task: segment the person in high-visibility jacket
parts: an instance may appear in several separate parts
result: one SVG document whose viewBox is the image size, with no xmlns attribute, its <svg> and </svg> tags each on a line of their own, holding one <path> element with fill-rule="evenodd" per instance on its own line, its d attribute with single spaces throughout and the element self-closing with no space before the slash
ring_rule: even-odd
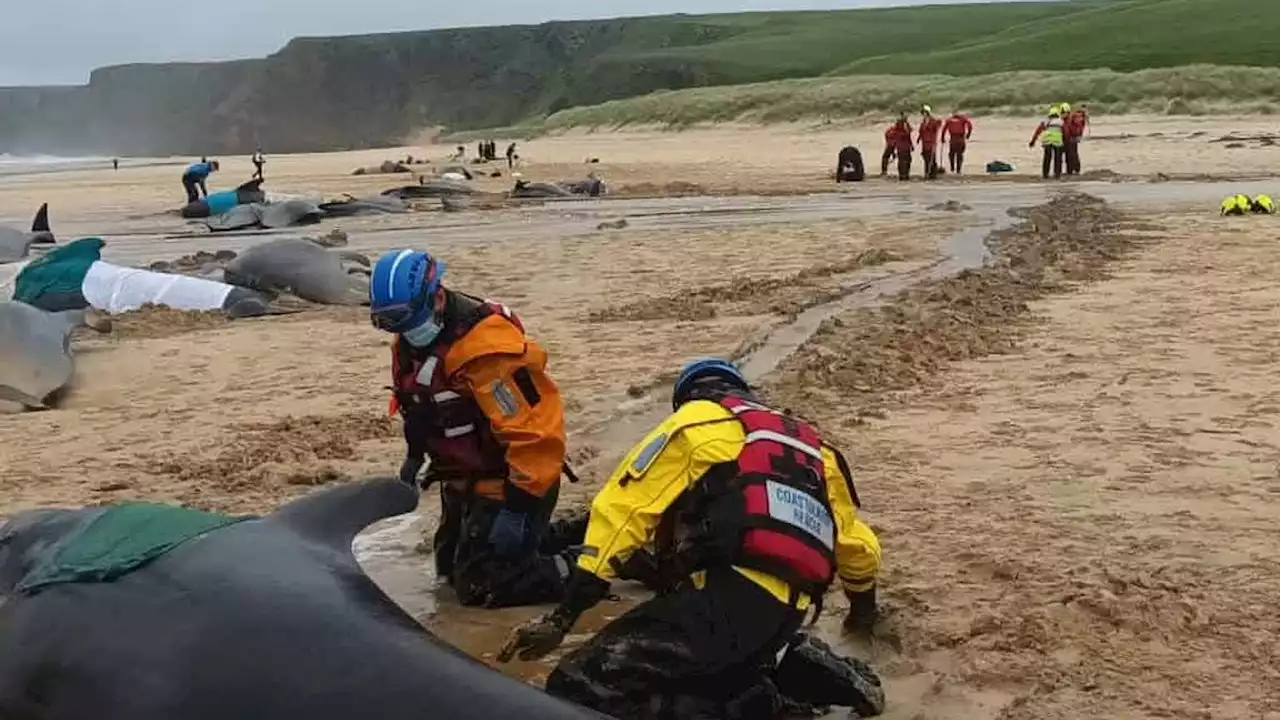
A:
<svg viewBox="0 0 1280 720">
<path fill-rule="evenodd" d="M 557 648 L 581 615 L 607 596 L 614 579 L 640 579 L 660 594 L 611 623 L 583 646 L 565 656 L 547 680 L 546 691 L 618 718 L 663 717 L 772 718 L 774 704 L 788 689 L 774 685 L 791 655 L 778 666 L 776 655 L 794 639 L 807 613 L 818 611 L 829 585 L 837 578 L 851 602 L 845 628 L 867 634 L 876 617 L 876 582 L 882 554 L 877 536 L 858 518 L 858 498 L 846 463 L 807 423 L 761 405 L 736 367 L 724 360 L 704 359 L 685 366 L 673 387 L 673 413 L 627 454 L 592 503 L 586 539 L 565 598 L 552 613 L 514 630 L 498 659 L 535 659 Z M 812 678 L 842 660 L 827 652 L 816 665 L 799 674 Z M 859 706 L 861 693 L 848 689 L 856 697 L 824 698 L 826 704 Z"/>
<path fill-rule="evenodd" d="M 1276 208 L 1273 200 L 1269 195 L 1263 194 L 1258 194 L 1251 202 L 1250 206 L 1253 213 L 1258 214 L 1275 214 Z"/>
<path fill-rule="evenodd" d="M 1052 168 L 1054 179 L 1060 179 L 1062 175 L 1064 155 L 1064 123 L 1060 115 L 1060 108 L 1057 104 L 1050 108 L 1050 115 L 1039 124 L 1028 146 L 1033 148 L 1039 139 L 1044 151 L 1042 169 L 1042 177 L 1047 180 Z"/>
<path fill-rule="evenodd" d="M 444 288 L 445 263 L 425 253 L 406 249 L 385 253 L 373 267 L 370 286 L 372 325 L 397 337 L 392 345 L 392 412 L 401 415 L 407 452 L 399 473 L 402 481 L 418 487 L 425 466 L 425 485 L 440 482 L 443 516 L 433 540 L 437 575 L 451 584 L 463 605 L 503 607 L 551 602 L 562 597 L 574 557 L 568 546 L 581 541 L 581 525 L 574 539 L 571 526 L 557 526 L 563 533 L 549 533 L 565 461 L 563 402 L 557 387 L 547 373 L 546 351 L 526 335 L 522 322 L 508 307 Z"/>
</svg>

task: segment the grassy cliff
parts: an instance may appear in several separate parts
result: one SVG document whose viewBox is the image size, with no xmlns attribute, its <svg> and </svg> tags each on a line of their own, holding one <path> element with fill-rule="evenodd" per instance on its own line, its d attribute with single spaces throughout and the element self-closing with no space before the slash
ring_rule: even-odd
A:
<svg viewBox="0 0 1280 720">
<path fill-rule="evenodd" d="M 506 125 L 552 116 L 552 125 L 624 122 L 683 122 L 759 116 L 764 119 L 857 113 L 930 96 L 935 103 L 997 108 L 1039 104 L 1047 94 L 1145 103 L 1204 95 L 1217 103 L 1275 92 L 1269 75 L 1216 69 L 1179 70 L 1165 77 L 1060 71 L 1105 68 L 1119 71 L 1198 64 L 1280 66 L 1280 43 L 1269 42 L 1280 26 L 1273 0 L 1074 0 L 1050 3 L 1002 3 L 841 11 L 655 17 L 295 40 L 268 58 L 228 63 L 138 65 L 98 70 L 84 88 L 0 88 L 0 152 L 92 152 L 132 154 L 249 152 L 258 143 L 271 152 L 355 148 L 397 143 L 427 125 L 469 128 Z M 1041 69 L 1042 75 L 989 73 Z M 660 91 L 705 88 L 684 94 Z"/>
</svg>

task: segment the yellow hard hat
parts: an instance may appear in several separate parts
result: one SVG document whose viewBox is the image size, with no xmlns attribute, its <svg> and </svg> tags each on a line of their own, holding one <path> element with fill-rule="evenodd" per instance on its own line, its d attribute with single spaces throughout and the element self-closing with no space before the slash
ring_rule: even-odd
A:
<svg viewBox="0 0 1280 720">
<path fill-rule="evenodd" d="M 923 112 L 928 114 L 932 114 L 932 107 L 926 104 L 922 106 L 922 110 Z"/>
<path fill-rule="evenodd" d="M 1072 108 L 1070 104 L 1065 102 L 1059 104 L 1060 113 L 1070 112 Z"/>
<path fill-rule="evenodd" d="M 1060 114 L 1060 105 L 1058 104 L 1049 105 L 1048 114 L 1053 115 Z"/>
</svg>

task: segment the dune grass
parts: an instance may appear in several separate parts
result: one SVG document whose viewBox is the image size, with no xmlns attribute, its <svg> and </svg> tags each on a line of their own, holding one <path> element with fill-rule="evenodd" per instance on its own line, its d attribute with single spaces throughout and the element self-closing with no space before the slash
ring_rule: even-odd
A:
<svg viewBox="0 0 1280 720">
<path fill-rule="evenodd" d="M 885 114 L 931 104 L 939 113 L 957 109 L 976 114 L 1041 114 L 1049 104 L 1060 101 L 1089 102 L 1096 113 L 1152 112 L 1166 114 L 1211 114 L 1221 112 L 1271 113 L 1280 109 L 1280 68 L 1197 65 L 1122 73 L 1110 70 L 1022 71 L 963 77 L 940 75 L 862 75 L 779 81 L 744 85 L 668 91 L 554 113 L 541 124 L 549 131 L 577 127 L 622 127 L 630 125 L 692 126 L 697 124 L 738 121 L 768 123 Z"/>
</svg>

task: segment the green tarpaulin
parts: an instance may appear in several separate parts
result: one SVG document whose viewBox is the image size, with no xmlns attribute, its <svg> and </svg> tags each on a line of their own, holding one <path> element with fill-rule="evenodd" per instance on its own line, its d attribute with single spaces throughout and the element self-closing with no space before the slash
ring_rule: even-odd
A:
<svg viewBox="0 0 1280 720">
<path fill-rule="evenodd" d="M 250 518 L 227 516 L 174 506 L 137 502 L 110 507 L 93 517 L 80 529 L 58 543 L 18 585 L 18 591 L 30 593 L 49 586 L 68 583 L 109 582 L 121 577 L 166 554 L 184 543 L 207 533 Z"/>
<path fill-rule="evenodd" d="M 101 251 L 105 243 L 99 238 L 82 238 L 48 252 L 25 267 L 16 278 L 14 284 L 14 300 L 53 312 L 87 307 L 81 289 L 85 277 L 92 265 L 101 259 Z"/>
</svg>

